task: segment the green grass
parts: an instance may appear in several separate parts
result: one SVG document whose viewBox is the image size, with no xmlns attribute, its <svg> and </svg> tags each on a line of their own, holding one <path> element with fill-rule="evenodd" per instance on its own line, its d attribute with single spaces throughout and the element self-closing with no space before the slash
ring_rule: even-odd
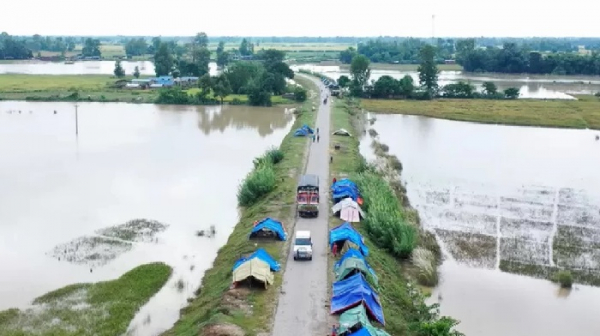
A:
<svg viewBox="0 0 600 336">
<path fill-rule="evenodd" d="M 168 265 L 161 263 L 152 263 L 136 267 L 115 280 L 88 284 L 78 284 L 70 285 L 43 295 L 34 300 L 32 309 L 21 311 L 14 309 L 0 311 L 0 336 L 8 336 L 50 335 L 57 336 L 86 335 L 111 336 L 123 334 L 136 313 L 153 295 L 160 290 L 171 276 L 172 270 Z"/>
<path fill-rule="evenodd" d="M 387 248 L 383 248 L 373 240 L 365 222 L 352 225 L 365 237 L 365 244 L 370 248 L 367 260 L 376 273 L 379 279 L 379 286 L 378 290 L 386 319 L 386 325 L 383 329 L 392 335 L 428 335 L 418 331 L 423 325 L 432 321 L 437 321 L 437 317 L 430 307 L 424 303 L 424 296 L 418 286 L 414 282 L 418 277 L 409 261 L 401 262 L 390 253 Z M 359 142 L 355 133 L 359 133 L 358 127 L 362 122 L 362 115 L 359 109 L 350 107 L 344 101 L 336 100 L 332 113 L 331 131 L 344 127 L 352 133 L 352 137 L 333 136 L 329 149 L 334 157 L 330 170 L 331 177 L 340 178 L 349 175 L 351 177 L 361 170 L 365 170 L 370 174 L 374 174 L 369 178 L 380 178 L 380 184 L 384 182 L 384 177 L 370 172 L 373 168 L 365 167 L 364 159 L 359 152 Z M 396 203 L 399 207 L 399 211 L 408 223 L 416 226 L 419 222 L 413 214 L 414 210 L 405 208 L 399 198 Z M 366 205 L 376 202 L 375 193 L 365 191 L 363 195 L 368 217 L 372 214 L 368 211 L 376 211 L 377 205 Z M 330 228 L 341 224 L 340 220 L 332 216 L 330 220 Z M 387 190 L 388 198 L 387 202 L 391 202 L 388 197 L 394 188 L 388 185 Z M 341 150 L 334 150 L 335 144 L 341 145 Z M 425 248 L 425 242 L 421 241 L 420 246 Z M 334 261 L 330 260 L 330 269 Z M 331 273 L 329 279 L 333 280 Z"/>
<path fill-rule="evenodd" d="M 202 334 L 205 327 L 215 323 L 230 323 L 236 325 L 247 335 L 254 335 L 261 331 L 269 331 L 282 280 L 281 272 L 275 273 L 275 282 L 268 290 L 260 289 L 249 289 L 237 293 L 235 302 L 231 302 L 229 289 L 232 279 L 232 267 L 235 261 L 244 254 L 254 252 L 258 246 L 265 248 L 271 256 L 280 261 L 284 270 L 289 243 L 273 242 L 256 242 L 247 240 L 254 221 L 269 217 L 280 219 L 290 233 L 295 215 L 296 188 L 298 175 L 303 172 L 308 142 L 307 138 L 293 136 L 294 130 L 304 124 L 314 126 L 315 114 L 311 109 L 312 104 L 317 102 L 314 97 L 304 103 L 291 131 L 284 139 L 279 148 L 284 154 L 283 159 L 274 166 L 277 184 L 275 189 L 255 204 L 241 210 L 240 220 L 234 229 L 227 242 L 219 251 L 211 269 L 205 273 L 198 294 L 188 306 L 182 310 L 181 317 L 171 330 L 167 331 L 163 335 L 178 335 L 189 336 Z M 316 87 L 308 80 L 301 78 L 295 78 L 298 83 L 315 91 Z"/>
<path fill-rule="evenodd" d="M 463 99 L 440 99 L 429 101 L 365 99 L 360 104 L 367 110 L 372 112 L 397 114 L 420 115 L 437 118 L 484 123 L 529 126 L 537 126 L 584 129 L 582 128 L 600 129 L 600 99 L 592 96 L 578 96 L 582 99 L 577 101 L 563 100 L 537 100 L 529 99 L 507 100 Z"/>
</svg>

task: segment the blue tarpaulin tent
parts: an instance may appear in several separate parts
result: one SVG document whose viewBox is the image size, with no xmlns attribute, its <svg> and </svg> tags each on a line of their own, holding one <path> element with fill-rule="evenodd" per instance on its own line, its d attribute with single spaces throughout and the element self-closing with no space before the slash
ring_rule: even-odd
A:
<svg viewBox="0 0 600 336">
<path fill-rule="evenodd" d="M 361 259 L 365 264 L 368 268 L 369 272 L 376 276 L 375 272 L 374 271 L 370 266 L 364 257 L 362 253 L 357 250 L 353 248 L 351 248 L 347 250 L 347 251 L 336 263 L 334 266 L 334 269 L 338 269 L 343 263 L 346 259 L 353 257 Z"/>
<path fill-rule="evenodd" d="M 280 270 L 280 264 L 267 253 L 263 248 L 259 248 L 253 253 L 250 256 L 241 258 L 236 261 L 233 267 L 233 271 L 245 262 L 254 258 L 257 258 L 269 264 L 271 271 L 276 272 Z"/>
<path fill-rule="evenodd" d="M 296 136 L 306 136 L 310 134 L 314 134 L 314 132 L 308 125 L 304 124 L 301 128 L 297 129 L 294 134 Z"/>
<path fill-rule="evenodd" d="M 358 246 L 360 251 L 364 256 L 368 256 L 368 247 L 364 244 L 362 235 L 357 231 L 353 228 L 351 224 L 346 222 L 341 225 L 331 229 L 329 236 L 329 244 L 331 245 L 336 242 L 349 241 L 353 243 Z"/>
<path fill-rule="evenodd" d="M 333 285 L 333 295 L 331 305 L 331 313 L 334 314 L 342 313 L 347 310 L 362 304 L 365 308 L 369 317 L 385 326 L 385 322 L 383 312 L 378 296 L 370 286 L 362 274 L 360 273 L 341 281 L 335 282 Z"/>
<path fill-rule="evenodd" d="M 360 198 L 360 193 L 355 183 L 348 179 L 341 179 L 332 184 L 331 189 L 332 197 L 335 203 L 337 203 L 343 199 L 349 197 L 353 199 L 354 201 L 358 201 L 359 196 Z"/>
<path fill-rule="evenodd" d="M 282 223 L 278 221 L 271 218 L 267 217 L 256 224 L 253 228 L 250 234 L 250 237 L 256 236 L 260 232 L 265 230 L 274 232 L 280 240 L 285 241 L 287 237 L 285 230 L 283 228 Z"/>
<path fill-rule="evenodd" d="M 363 327 L 357 331 L 349 335 L 350 336 L 372 336 L 368 329 Z"/>
</svg>

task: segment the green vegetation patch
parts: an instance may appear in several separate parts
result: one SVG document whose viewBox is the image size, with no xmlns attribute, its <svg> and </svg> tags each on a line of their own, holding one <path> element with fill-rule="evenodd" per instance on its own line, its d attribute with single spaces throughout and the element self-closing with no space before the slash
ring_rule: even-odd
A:
<svg viewBox="0 0 600 336">
<path fill-rule="evenodd" d="M 120 255 L 131 250 L 133 246 L 131 243 L 117 239 L 99 236 L 83 236 L 63 244 L 57 245 L 49 254 L 56 259 L 77 264 L 86 264 L 95 267 L 104 265 L 113 260 Z"/>
<path fill-rule="evenodd" d="M 203 335 L 226 331 L 232 335 L 255 335 L 260 332 L 268 332 L 282 281 L 282 272 L 275 273 L 275 283 L 267 290 L 260 288 L 245 288 L 229 289 L 232 282 L 232 269 L 234 262 L 242 256 L 250 253 L 261 247 L 282 264 L 284 270 L 288 247 L 288 243 L 264 241 L 249 241 L 248 236 L 255 221 L 268 217 L 279 219 L 290 233 L 295 215 L 296 188 L 298 176 L 303 170 L 308 144 L 308 138 L 292 136 L 295 130 L 304 124 L 314 127 L 315 115 L 310 106 L 317 103 L 316 88 L 312 82 L 304 78 L 296 77 L 295 81 L 312 90 L 311 96 L 300 109 L 291 131 L 284 139 L 279 149 L 283 154 L 281 161 L 273 166 L 277 184 L 274 189 L 255 203 L 241 210 L 241 217 L 225 245 L 220 249 L 211 269 L 207 270 L 196 296 L 186 308 L 182 309 L 180 320 L 164 335 Z M 271 152 L 272 159 L 282 155 Z"/>
<path fill-rule="evenodd" d="M 106 336 L 120 335 L 124 333 L 135 314 L 153 295 L 161 289 L 171 276 L 172 268 L 163 263 L 152 263 L 136 267 L 115 280 L 89 284 L 78 284 L 70 285 L 48 293 L 34 300 L 33 307 L 26 310 L 11 309 L 0 312 L 0 336 L 23 336 L 36 335 L 77 336 L 85 335 Z"/>
<path fill-rule="evenodd" d="M 153 220 L 139 219 L 135 219 L 123 224 L 114 226 L 96 231 L 96 233 L 103 236 L 116 238 L 127 241 L 145 242 L 152 241 L 157 233 L 162 232 L 168 228 L 168 225 Z"/>
<path fill-rule="evenodd" d="M 600 129 L 600 100 L 596 99 L 566 100 L 539 100 L 527 99 L 505 100 L 471 99 L 443 99 L 424 101 L 406 100 L 363 99 L 361 103 L 365 109 L 372 112 L 383 113 L 418 115 L 444 119 L 485 123 L 530 126 L 539 126 L 569 128 L 585 128 Z"/>
<path fill-rule="evenodd" d="M 439 318 L 436 311 L 437 305 L 429 306 L 424 302 L 425 298 L 417 285 L 412 282 L 421 275 L 425 275 L 427 281 L 437 281 L 437 274 L 435 268 L 426 270 L 429 274 L 416 274 L 411 268 L 415 268 L 410 261 L 401 261 L 393 255 L 400 255 L 409 250 L 391 245 L 377 233 L 369 230 L 367 220 L 353 225 L 363 236 L 369 249 L 367 260 L 379 278 L 378 291 L 386 320 L 386 325 L 383 329 L 392 335 L 433 335 L 430 330 L 437 329 L 446 332 L 438 335 L 455 335 L 454 331 L 450 331 L 457 321 L 446 318 Z M 372 216 L 373 212 L 379 210 L 377 202 L 390 202 L 382 205 L 389 207 L 383 210 L 390 214 L 389 209 L 394 209 L 393 214 L 400 221 L 409 222 L 413 229 L 407 229 L 408 233 L 389 234 L 392 238 L 399 234 L 398 241 L 402 245 L 402 235 L 414 233 L 419 219 L 413 214 L 413 210 L 403 206 L 398 197 L 394 200 L 389 196 L 397 192 L 394 187 L 387 184 L 385 178 L 373 167 L 368 166 L 359 152 L 359 141 L 355 133 L 360 133 L 360 124 L 363 120 L 360 111 L 347 102 L 336 100 L 332 111 L 331 130 L 343 128 L 352 132 L 352 137 L 332 136 L 330 150 L 334 158 L 330 168 L 330 176 L 338 178 L 349 177 L 355 180 L 361 190 L 365 205 L 366 217 Z M 426 244 L 431 243 L 426 239 L 420 238 L 421 249 L 427 249 L 419 258 L 431 265 L 439 251 L 432 252 Z M 341 220 L 332 216 L 329 223 L 331 227 L 341 224 Z M 411 247 L 417 246 L 416 240 L 408 241 Z M 379 227 L 384 230 L 395 224 L 391 224 L 386 227 Z M 380 197 L 376 191 L 386 195 Z M 335 150 L 336 144 L 341 149 Z"/>
</svg>

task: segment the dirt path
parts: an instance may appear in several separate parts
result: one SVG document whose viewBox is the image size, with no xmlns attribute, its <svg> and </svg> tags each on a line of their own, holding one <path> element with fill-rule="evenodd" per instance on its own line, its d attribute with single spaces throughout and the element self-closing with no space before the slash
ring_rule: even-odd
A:
<svg viewBox="0 0 600 336">
<path fill-rule="evenodd" d="M 274 323 L 273 336 L 304 336 L 327 335 L 329 331 L 327 321 L 329 314 L 327 307 L 330 299 L 328 295 L 328 220 L 330 211 L 329 206 L 329 148 L 330 126 L 330 110 L 331 98 L 326 105 L 322 105 L 326 93 L 321 93 L 320 106 L 318 110 L 315 127 L 320 129 L 320 141 L 311 143 L 306 173 L 319 175 L 320 179 L 320 191 L 321 201 L 319 207 L 319 217 L 310 219 L 297 217 L 296 221 L 295 230 L 311 230 L 313 242 L 313 261 L 293 261 L 293 245 L 292 241 L 285 270 L 283 283 Z M 310 77 L 318 85 L 319 89 L 324 89 L 322 83 Z M 292 240 L 294 233 L 289 233 Z"/>
</svg>

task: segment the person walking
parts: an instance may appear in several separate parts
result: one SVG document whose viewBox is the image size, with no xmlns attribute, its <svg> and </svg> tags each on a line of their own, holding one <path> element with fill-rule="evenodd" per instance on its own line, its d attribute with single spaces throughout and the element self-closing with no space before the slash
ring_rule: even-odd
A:
<svg viewBox="0 0 600 336">
<path fill-rule="evenodd" d="M 312 137 L 313 143 L 315 142 L 316 138 L 316 137 L 313 133 Z"/>
<path fill-rule="evenodd" d="M 332 253 L 334 257 L 337 257 L 337 252 L 338 248 L 337 243 L 333 243 L 332 249 Z"/>
<path fill-rule="evenodd" d="M 337 329 L 335 325 L 335 323 L 332 327 L 332 329 L 331 336 L 337 336 Z"/>
<path fill-rule="evenodd" d="M 316 134 L 319 134 L 319 129 L 317 126 L 316 130 Z"/>
<path fill-rule="evenodd" d="M 317 144 L 319 141 L 320 137 L 321 136 L 317 134 Z"/>
</svg>

